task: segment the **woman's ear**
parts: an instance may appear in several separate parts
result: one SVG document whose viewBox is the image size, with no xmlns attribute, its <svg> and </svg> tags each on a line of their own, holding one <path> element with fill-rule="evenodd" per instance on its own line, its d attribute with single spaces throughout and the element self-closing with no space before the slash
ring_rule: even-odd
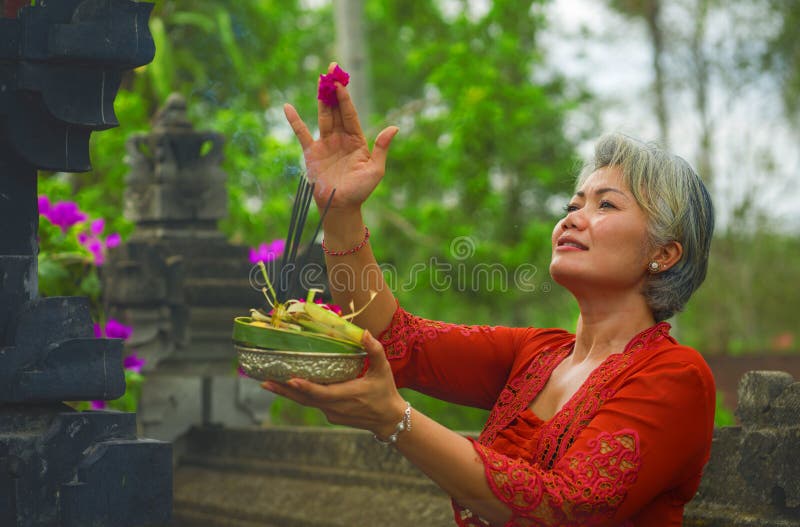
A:
<svg viewBox="0 0 800 527">
<path fill-rule="evenodd" d="M 671 241 L 666 244 L 656 249 L 649 260 L 649 262 L 655 262 L 659 265 L 658 272 L 662 272 L 667 270 L 676 264 L 681 259 L 683 252 L 683 247 L 678 241 Z"/>
</svg>

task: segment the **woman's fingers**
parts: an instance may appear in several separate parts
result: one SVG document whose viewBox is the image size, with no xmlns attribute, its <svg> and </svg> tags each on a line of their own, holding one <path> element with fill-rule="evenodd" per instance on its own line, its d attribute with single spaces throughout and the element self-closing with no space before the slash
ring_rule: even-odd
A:
<svg viewBox="0 0 800 527">
<path fill-rule="evenodd" d="M 333 115 L 334 109 L 330 107 L 322 101 L 318 99 L 318 124 L 320 132 L 320 138 L 324 139 L 333 133 L 334 129 L 334 117 Z"/>
<path fill-rule="evenodd" d="M 387 373 L 391 375 L 390 370 L 391 370 L 383 347 L 378 340 L 373 337 L 369 331 L 365 331 L 362 339 L 362 343 L 365 348 L 369 362 L 369 367 L 368 374 L 371 372 L 380 374 Z"/>
<path fill-rule="evenodd" d="M 337 119 L 341 127 L 341 117 L 338 107 L 334 108 L 330 107 L 322 101 L 318 99 L 318 123 L 320 131 L 320 137 L 323 138 L 327 137 L 337 129 Z M 334 71 L 337 64 L 336 62 L 330 62 L 328 68 L 327 73 L 330 74 Z"/>
<path fill-rule="evenodd" d="M 339 103 L 339 108 L 343 127 L 345 131 L 350 134 L 363 136 L 363 134 L 357 111 L 347 89 L 338 82 L 336 84 L 336 92 Z"/>
<path fill-rule="evenodd" d="M 288 121 L 304 150 L 311 146 L 313 143 L 313 137 L 304 122 L 303 122 L 295 108 L 289 104 L 284 104 L 284 113 Z"/>
</svg>

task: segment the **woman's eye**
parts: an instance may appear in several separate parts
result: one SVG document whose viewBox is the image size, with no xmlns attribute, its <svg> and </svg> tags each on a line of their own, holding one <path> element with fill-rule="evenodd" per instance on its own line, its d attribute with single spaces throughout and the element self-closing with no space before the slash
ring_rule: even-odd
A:
<svg viewBox="0 0 800 527">
<path fill-rule="evenodd" d="M 578 209 L 577 205 L 571 204 L 569 204 L 564 207 L 564 211 L 567 213 L 569 213 L 574 211 Z"/>
<path fill-rule="evenodd" d="M 601 200 L 599 207 L 602 208 L 615 208 L 615 207 L 611 202 L 604 200 L 602 202 Z"/>
</svg>

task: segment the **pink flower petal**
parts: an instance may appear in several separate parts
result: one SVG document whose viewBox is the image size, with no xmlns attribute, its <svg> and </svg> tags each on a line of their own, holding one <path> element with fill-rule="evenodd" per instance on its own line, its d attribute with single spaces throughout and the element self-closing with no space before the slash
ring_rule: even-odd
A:
<svg viewBox="0 0 800 527">
<path fill-rule="evenodd" d="M 38 195 L 38 208 L 41 215 L 48 216 L 50 209 L 50 202 L 49 198 L 45 195 Z"/>
<path fill-rule="evenodd" d="M 330 107 L 335 107 L 339 104 L 336 95 L 336 87 L 335 82 L 338 82 L 344 86 L 348 85 L 350 76 L 337 65 L 332 73 L 320 75 L 318 91 L 318 98 L 326 105 Z"/>
<path fill-rule="evenodd" d="M 106 242 L 106 247 L 111 248 L 118 247 L 121 242 L 121 235 L 118 233 L 112 233 L 107 237 Z"/>
<path fill-rule="evenodd" d="M 105 221 L 102 217 L 98 219 L 91 222 L 90 230 L 93 235 L 98 236 L 104 231 Z"/>
<path fill-rule="evenodd" d="M 89 403 L 92 410 L 101 410 L 105 409 L 107 405 L 105 401 L 99 400 L 94 400 Z"/>
<path fill-rule="evenodd" d="M 94 336 L 97 338 L 102 338 L 103 336 L 103 329 L 100 324 L 96 323 L 93 324 Z"/>
<path fill-rule="evenodd" d="M 146 359 L 139 357 L 136 353 L 132 353 L 123 359 L 123 365 L 124 369 L 137 373 L 141 372 L 142 368 L 146 363 Z"/>
<path fill-rule="evenodd" d="M 133 327 L 127 326 L 112 318 L 107 321 L 106 325 L 105 330 L 107 338 L 119 338 L 124 340 L 129 338 L 132 333 Z"/>
<path fill-rule="evenodd" d="M 269 251 L 278 255 L 282 254 L 284 252 L 286 243 L 284 239 L 274 239 L 268 246 L 268 251 Z"/>
</svg>

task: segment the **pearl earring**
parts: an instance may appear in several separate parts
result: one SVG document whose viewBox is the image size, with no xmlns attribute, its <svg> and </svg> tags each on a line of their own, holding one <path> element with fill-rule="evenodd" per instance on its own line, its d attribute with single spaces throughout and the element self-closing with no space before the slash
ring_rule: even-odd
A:
<svg viewBox="0 0 800 527">
<path fill-rule="evenodd" d="M 660 269 L 660 265 L 659 263 L 655 261 L 651 261 L 648 266 L 648 270 L 652 273 L 657 273 Z"/>
</svg>

